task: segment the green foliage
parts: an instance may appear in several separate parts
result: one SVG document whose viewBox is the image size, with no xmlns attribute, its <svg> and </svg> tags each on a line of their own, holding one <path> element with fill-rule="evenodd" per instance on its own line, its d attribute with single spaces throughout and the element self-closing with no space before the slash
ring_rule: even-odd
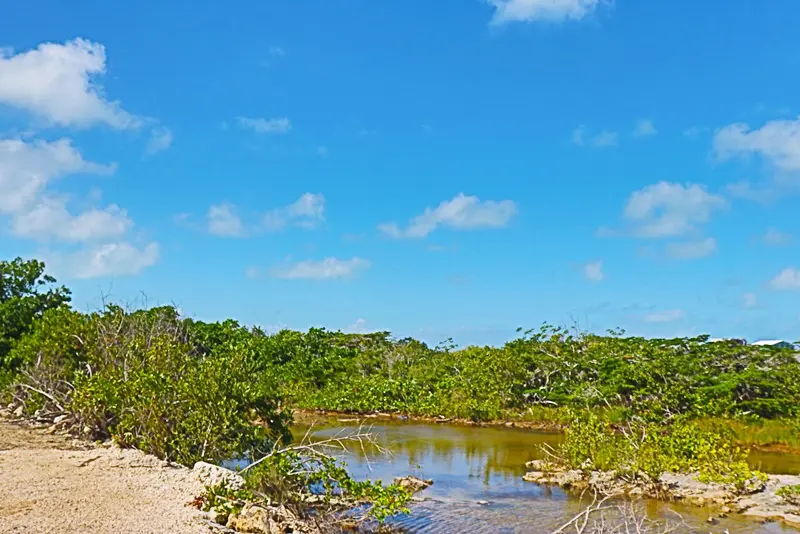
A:
<svg viewBox="0 0 800 534">
<path fill-rule="evenodd" d="M 240 512 L 246 503 L 254 501 L 255 497 L 252 492 L 246 489 L 233 489 L 224 479 L 221 483 L 205 487 L 201 495 L 196 498 L 194 504 L 196 507 L 204 511 L 209 511 L 213 510 L 220 514 L 227 516 Z"/>
<path fill-rule="evenodd" d="M 16 389 L 16 397 L 24 402 L 27 412 L 40 408 L 73 412 L 81 426 L 88 426 L 95 437 L 111 436 L 121 445 L 135 447 L 159 457 L 189 465 L 199 460 L 220 460 L 243 454 L 258 454 L 277 441 L 290 439 L 288 429 L 289 415 L 281 410 L 276 374 L 259 358 L 261 339 L 231 322 L 221 326 L 225 341 L 205 347 L 191 345 L 192 334 L 203 328 L 195 324 L 185 325 L 172 307 L 165 307 L 129 313 L 116 306 L 110 306 L 102 312 L 86 315 L 63 309 L 49 310 L 10 355 L 25 364 L 23 385 Z"/>
<path fill-rule="evenodd" d="M 784 486 L 780 488 L 775 493 L 782 498 L 786 502 L 793 505 L 800 506 L 800 485 L 792 485 L 788 486 Z"/>
<path fill-rule="evenodd" d="M 19 258 L 9 261 L 0 261 L 0 374 L 4 374 L 10 381 L 10 374 L 23 363 L 10 355 L 12 349 L 23 335 L 29 331 L 35 320 L 47 310 L 64 306 L 70 302 L 70 291 L 64 287 L 55 287 L 56 280 L 52 277 L 44 274 L 44 263 L 35 260 L 25 261 Z M 0 387 L 3 380 L 0 375 Z"/>
<path fill-rule="evenodd" d="M 367 515 L 381 522 L 394 515 L 410 513 L 407 505 L 413 493 L 395 484 L 384 486 L 381 481 L 356 481 L 349 474 L 344 463 L 326 455 L 310 453 L 301 449 L 291 449 L 273 454 L 245 473 L 247 488 L 255 494 L 267 497 L 274 503 L 298 505 L 311 502 L 342 507 L 358 505 L 366 507 Z"/>
<path fill-rule="evenodd" d="M 747 452 L 735 446 L 729 438 L 717 433 L 703 430 L 699 425 L 691 421 L 677 420 L 665 426 L 641 421 L 628 423 L 623 429 L 616 429 L 592 412 L 584 412 L 576 416 L 566 432 L 565 441 L 557 452 L 565 465 L 571 469 L 614 471 L 619 476 L 631 478 L 643 477 L 655 483 L 663 473 L 696 473 L 703 482 L 713 481 L 731 485 L 740 491 L 757 480 L 764 480 L 764 475 L 750 469 L 747 460 Z"/>
</svg>

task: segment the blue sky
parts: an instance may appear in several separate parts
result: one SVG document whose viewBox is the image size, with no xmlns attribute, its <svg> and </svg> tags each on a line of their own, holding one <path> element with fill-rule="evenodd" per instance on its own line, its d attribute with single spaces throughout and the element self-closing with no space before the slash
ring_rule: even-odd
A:
<svg viewBox="0 0 800 534">
<path fill-rule="evenodd" d="M 435 343 L 450 336 L 458 343 L 503 343 L 519 327 L 530 328 L 546 321 L 598 331 L 616 327 L 647 336 L 694 335 L 800 338 L 800 266 L 797 201 L 800 183 L 800 5 L 796 1 L 580 0 L 303 1 L 183 2 L 29 1 L 5 5 L 0 27 L 0 257 L 42 257 L 59 279 L 73 288 L 78 308 L 98 307 L 104 297 L 133 304 L 175 303 L 189 316 L 210 321 L 229 317 L 270 328 L 386 329 Z"/>
</svg>

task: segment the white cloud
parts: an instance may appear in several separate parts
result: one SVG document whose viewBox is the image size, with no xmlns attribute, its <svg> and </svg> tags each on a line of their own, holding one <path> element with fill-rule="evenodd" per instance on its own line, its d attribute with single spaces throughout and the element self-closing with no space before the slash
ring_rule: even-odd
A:
<svg viewBox="0 0 800 534">
<path fill-rule="evenodd" d="M 800 171 L 800 118 L 793 120 L 774 120 L 755 130 L 745 123 L 735 123 L 722 128 L 715 133 L 713 143 L 714 151 L 719 159 L 726 160 L 739 156 L 744 156 L 756 153 L 782 171 Z"/>
<path fill-rule="evenodd" d="M 325 198 L 322 194 L 304 193 L 298 200 L 288 206 L 269 211 L 263 217 L 263 228 L 267 231 L 277 231 L 289 225 L 293 225 L 308 229 L 314 228 L 325 220 L 324 214 L 325 208 Z"/>
<path fill-rule="evenodd" d="M 708 193 L 703 186 L 690 184 L 685 185 L 663 181 L 634 192 L 628 199 L 624 212 L 624 217 L 635 226 L 634 234 L 641 237 L 654 238 L 683 235 L 695 230 L 698 225 L 708 222 L 713 212 L 727 207 L 727 201 L 722 197 Z"/>
<path fill-rule="evenodd" d="M 618 134 L 615 132 L 603 131 L 592 138 L 591 142 L 592 146 L 599 148 L 605 148 L 617 146 L 618 142 Z"/>
<path fill-rule="evenodd" d="M 643 137 L 656 135 L 657 131 L 652 121 L 647 119 L 643 119 L 638 121 L 636 127 L 634 131 L 634 136 L 639 137 Z"/>
<path fill-rule="evenodd" d="M 780 272 L 777 276 L 772 279 L 770 283 L 771 287 L 776 290 L 786 291 L 791 290 L 800 290 L 800 269 L 789 267 Z"/>
<path fill-rule="evenodd" d="M 749 309 L 754 308 L 758 306 L 758 296 L 754 293 L 745 293 L 742 298 L 743 298 L 743 307 Z"/>
<path fill-rule="evenodd" d="M 586 136 L 587 133 L 585 125 L 580 125 L 573 132 L 571 138 L 572 143 L 578 146 L 582 146 L 589 145 L 596 148 L 607 148 L 617 146 L 618 142 L 618 133 L 604 130 L 597 134 L 587 139 Z"/>
<path fill-rule="evenodd" d="M 285 56 L 285 51 L 282 47 L 275 45 L 274 45 L 270 47 L 269 51 L 270 55 L 274 56 L 279 57 Z"/>
<path fill-rule="evenodd" d="M 678 309 L 674 309 L 672 310 L 668 310 L 649 313 L 644 318 L 644 322 L 655 323 L 662 323 L 675 322 L 685 317 L 685 311 Z"/>
<path fill-rule="evenodd" d="M 591 281 L 596 282 L 602 281 L 605 277 L 603 270 L 603 261 L 596 261 L 585 264 L 583 268 L 584 275 L 586 279 Z"/>
<path fill-rule="evenodd" d="M 688 128 L 683 132 L 684 136 L 689 138 L 694 139 L 698 137 L 703 133 L 708 132 L 708 128 L 705 127 L 693 126 Z"/>
<path fill-rule="evenodd" d="M 112 242 L 88 248 L 71 255 L 65 259 L 70 271 L 75 278 L 85 279 L 90 278 L 131 276 L 137 274 L 146 268 L 156 264 L 159 258 L 160 251 L 158 243 L 149 243 L 140 249 L 128 242 Z"/>
<path fill-rule="evenodd" d="M 308 260 L 299 262 L 285 268 L 279 268 L 273 269 L 272 274 L 274 277 L 287 279 L 314 279 L 318 280 L 335 279 L 342 279 L 349 278 L 360 272 L 369 268 L 371 263 L 367 260 L 355 257 L 348 260 L 342 260 L 334 258 L 326 258 L 320 261 L 314 261 Z"/>
<path fill-rule="evenodd" d="M 208 231 L 212 234 L 220 236 L 233 237 L 240 237 L 245 235 L 244 226 L 241 219 L 235 211 L 234 207 L 227 203 L 222 203 L 210 207 L 207 214 L 208 222 Z"/>
<path fill-rule="evenodd" d="M 459 230 L 467 230 L 483 228 L 500 228 L 505 227 L 518 211 L 517 203 L 511 200 L 493 201 L 482 201 L 474 196 L 467 196 L 460 193 L 451 200 L 441 202 L 437 208 L 426 208 L 423 213 L 411 219 L 408 226 L 405 230 L 401 230 L 396 223 L 386 223 L 379 226 L 379 230 L 392 238 L 424 238 L 439 227 L 443 226 Z"/>
<path fill-rule="evenodd" d="M 322 194 L 304 193 L 293 204 L 271 210 L 261 215 L 257 223 L 253 223 L 247 218 L 247 223 L 239 214 L 236 206 L 228 203 L 221 203 L 210 207 L 207 216 L 207 228 L 210 233 L 220 236 L 233 237 L 242 237 L 263 232 L 275 232 L 291 226 L 309 229 L 315 228 L 325 221 L 325 198 Z M 186 216 L 181 220 L 176 220 L 179 224 L 185 222 Z"/>
<path fill-rule="evenodd" d="M 487 0 L 494 9 L 493 24 L 502 24 L 514 22 L 580 20 L 591 14 L 601 2 L 597 0 Z"/>
<path fill-rule="evenodd" d="M 755 186 L 747 181 L 741 181 L 728 184 L 725 189 L 730 196 L 765 204 L 772 202 L 778 198 L 779 194 L 778 190 L 774 187 L 770 185 Z"/>
<path fill-rule="evenodd" d="M 255 279 L 259 277 L 260 276 L 260 272 L 258 268 L 256 267 L 252 267 L 252 266 L 247 268 L 245 273 L 247 278 L 251 279 Z"/>
<path fill-rule="evenodd" d="M 366 327 L 367 321 L 362 318 L 358 318 L 355 322 L 347 327 L 345 331 L 351 333 L 366 333 Z"/>
<path fill-rule="evenodd" d="M 583 146 L 585 143 L 585 135 L 586 129 L 584 125 L 582 125 L 577 127 L 573 130 L 571 139 L 574 145 Z"/>
<path fill-rule="evenodd" d="M 792 236 L 786 233 L 781 232 L 774 228 L 769 228 L 761 238 L 761 241 L 765 244 L 771 246 L 779 246 L 787 244 L 792 241 Z"/>
<path fill-rule="evenodd" d="M 323 158 L 327 158 L 329 155 L 329 150 L 327 147 L 323 146 L 318 146 L 316 152 L 319 157 Z"/>
<path fill-rule="evenodd" d="M 171 145 L 173 140 L 173 133 L 167 128 L 159 126 L 152 130 L 145 151 L 145 156 L 150 156 L 168 149 Z"/>
<path fill-rule="evenodd" d="M 694 259 L 708 256 L 717 251 L 717 244 L 715 239 L 710 237 L 701 240 L 678 243 L 670 243 L 667 247 L 667 255 L 672 258 L 679 259 Z"/>
<path fill-rule="evenodd" d="M 257 118 L 237 117 L 236 120 L 238 125 L 242 128 L 252 130 L 257 133 L 284 134 L 288 132 L 291 128 L 291 121 L 287 118 L 275 118 L 271 119 Z"/>
<path fill-rule="evenodd" d="M 124 210 L 113 204 L 103 209 L 92 208 L 76 215 L 71 214 L 66 207 L 67 198 L 62 196 L 53 196 L 44 198 L 30 210 L 15 215 L 12 220 L 12 232 L 18 237 L 45 241 L 52 240 L 68 242 L 81 242 L 121 237 L 133 226 L 133 222 Z"/>
<path fill-rule="evenodd" d="M 49 183 L 65 175 L 79 173 L 109 174 L 114 172 L 116 165 L 104 165 L 84 160 L 81 154 L 72 145 L 69 139 L 61 139 L 53 142 L 39 141 L 28 142 L 18 139 L 0 139 L 0 213 L 17 213 L 25 210 L 34 204 Z"/>
<path fill-rule="evenodd" d="M 96 83 L 96 77 L 106 72 L 106 51 L 101 44 L 82 39 L 62 43 L 42 43 L 37 48 L 14 55 L 8 53 L 0 54 L 0 103 L 23 109 L 56 125 L 85 127 L 95 124 L 105 124 L 118 129 L 138 128 L 143 121 L 122 109 L 119 102 L 106 100 L 103 87 Z"/>
</svg>

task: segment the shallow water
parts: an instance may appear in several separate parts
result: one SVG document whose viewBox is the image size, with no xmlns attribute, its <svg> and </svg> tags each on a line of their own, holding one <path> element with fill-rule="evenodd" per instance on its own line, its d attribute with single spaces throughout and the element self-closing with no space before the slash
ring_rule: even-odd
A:
<svg viewBox="0 0 800 534">
<path fill-rule="evenodd" d="M 373 451 L 352 450 L 343 455 L 355 477 L 377 479 L 389 482 L 396 476 L 411 475 L 433 479 L 435 484 L 418 495 L 426 501 L 412 505 L 412 515 L 393 520 L 413 532 L 436 533 L 550 533 L 580 512 L 589 503 L 556 488 L 550 489 L 522 481 L 527 461 L 543 457 L 542 444 L 554 446 L 563 438 L 559 435 L 504 427 L 482 427 L 462 425 L 389 422 L 376 422 L 371 430 L 382 444 L 391 449 L 391 456 L 375 456 Z M 678 519 L 674 512 L 680 513 L 688 526 L 676 532 L 751 533 L 796 532 L 776 524 L 761 524 L 738 517 L 725 518 L 716 525 L 706 523 L 711 510 L 692 507 L 666 504 L 655 501 L 642 501 L 643 513 L 653 520 Z M 800 473 L 800 457 L 754 452 L 751 461 L 773 471 Z M 344 423 L 333 419 L 315 427 L 314 435 L 320 438 L 357 429 L 357 423 Z M 297 427 L 294 432 L 301 437 L 308 427 Z"/>
</svg>

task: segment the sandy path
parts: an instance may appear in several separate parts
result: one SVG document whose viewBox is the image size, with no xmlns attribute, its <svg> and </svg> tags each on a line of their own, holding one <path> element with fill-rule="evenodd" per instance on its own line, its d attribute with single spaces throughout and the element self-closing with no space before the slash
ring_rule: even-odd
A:
<svg viewBox="0 0 800 534">
<path fill-rule="evenodd" d="M 0 533 L 152 533 L 189 534 L 218 532 L 197 509 L 185 505 L 202 491 L 202 486 L 189 469 L 172 467 L 157 459 L 134 450 L 121 450 L 117 448 L 94 448 L 61 436 L 47 435 L 43 431 L 20 427 L 0 419 Z"/>
</svg>

